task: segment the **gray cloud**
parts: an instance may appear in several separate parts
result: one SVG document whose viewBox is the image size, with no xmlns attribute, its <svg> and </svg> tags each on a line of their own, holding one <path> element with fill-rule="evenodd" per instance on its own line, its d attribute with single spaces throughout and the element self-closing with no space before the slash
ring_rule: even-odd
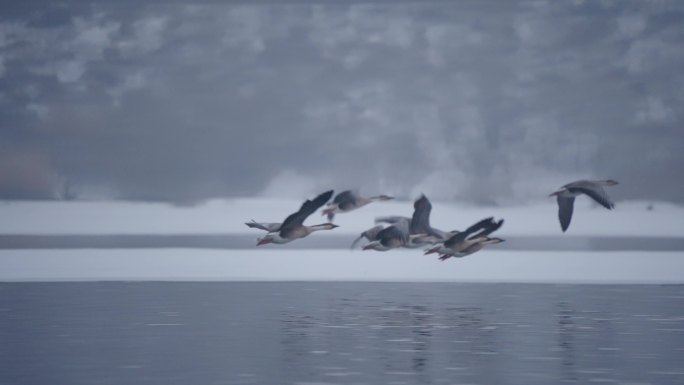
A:
<svg viewBox="0 0 684 385">
<path fill-rule="evenodd" d="M 268 4 L 117 4 L 16 6 L 0 18 L 0 139 L 7 150 L 1 152 L 0 198 L 30 198 L 51 196 L 66 179 L 84 196 L 94 191 L 118 198 L 187 201 L 215 197 L 259 194 L 300 196 L 329 186 L 412 197 L 423 191 L 436 198 L 507 204 L 538 199 L 559 185 L 579 177 L 610 177 L 623 182 L 615 197 L 683 201 L 684 131 L 681 127 L 684 101 L 684 30 L 684 6 L 676 2 L 533 2 L 509 3 L 380 2 L 357 4 L 318 3 Z"/>
</svg>

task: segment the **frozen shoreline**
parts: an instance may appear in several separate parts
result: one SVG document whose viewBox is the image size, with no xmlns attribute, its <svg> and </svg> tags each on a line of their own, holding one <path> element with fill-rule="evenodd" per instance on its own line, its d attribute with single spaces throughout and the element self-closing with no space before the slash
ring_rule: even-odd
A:
<svg viewBox="0 0 684 385">
<path fill-rule="evenodd" d="M 41 235 L 168 234 L 239 234 L 262 235 L 260 231 L 245 227 L 244 222 L 254 219 L 258 221 L 280 221 L 300 207 L 302 201 L 258 198 L 239 198 L 241 199 L 214 200 L 195 206 L 184 207 L 165 204 L 116 201 L 0 201 L 0 235 Z M 565 236 L 629 236 L 684 237 L 684 207 L 668 203 L 654 203 L 654 211 L 645 209 L 651 202 L 619 202 L 616 210 L 610 211 L 593 205 L 586 199 L 578 199 L 572 223 Z M 552 236 L 564 235 L 559 228 L 555 200 L 550 200 L 531 206 L 481 207 L 434 202 L 431 220 L 433 226 L 444 230 L 463 229 L 478 220 L 490 216 L 507 220 L 500 232 L 501 236 Z M 338 215 L 334 220 L 340 227 L 333 230 L 335 234 L 357 234 L 373 226 L 374 217 L 388 215 L 411 216 L 413 208 L 410 201 L 392 201 L 372 204 L 350 213 Z M 326 222 L 317 212 L 306 223 Z"/>
<path fill-rule="evenodd" d="M 440 262 L 415 250 L 397 250 L 385 253 L 355 252 L 340 250 L 209 250 L 187 249 L 138 249 L 118 250 L 85 249 L 79 250 L 0 250 L 0 281 L 91 281 L 114 280 L 137 281 L 355 281 L 424 282 L 494 282 L 632 284 L 684 284 L 684 252 L 535 252 L 486 250 L 466 258 Z"/>
</svg>

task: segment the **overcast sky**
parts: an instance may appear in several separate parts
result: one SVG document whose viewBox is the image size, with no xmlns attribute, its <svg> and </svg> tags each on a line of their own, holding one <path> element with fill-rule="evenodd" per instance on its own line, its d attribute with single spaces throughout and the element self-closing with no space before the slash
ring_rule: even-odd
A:
<svg viewBox="0 0 684 385">
<path fill-rule="evenodd" d="M 424 191 L 434 199 L 506 204 L 546 199 L 546 195 L 564 183 L 581 178 L 614 178 L 622 183 L 613 190 L 616 199 L 664 199 L 684 202 L 684 1 L 506 1 L 420 2 L 416 1 L 250 3 L 130 2 L 7 2 L 0 16 L 0 198 L 52 198 L 66 179 L 80 196 L 191 202 L 212 197 L 256 195 L 302 197 L 330 188 L 358 188 L 365 194 L 385 193 L 410 198 Z"/>
</svg>

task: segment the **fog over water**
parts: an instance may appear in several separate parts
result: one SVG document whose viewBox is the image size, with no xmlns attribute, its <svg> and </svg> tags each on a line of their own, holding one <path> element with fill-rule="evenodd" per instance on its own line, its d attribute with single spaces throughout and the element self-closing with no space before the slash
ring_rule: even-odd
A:
<svg viewBox="0 0 684 385">
<path fill-rule="evenodd" d="M 58 195 L 191 202 L 213 197 L 262 195 L 302 197 L 322 189 L 357 187 L 370 194 L 383 192 L 410 199 L 424 191 L 434 199 L 506 204 L 531 201 L 571 180 L 590 176 L 621 180 L 614 199 L 661 199 L 683 202 L 684 132 L 682 125 L 684 98 L 684 4 L 677 1 L 600 1 L 438 2 L 426 1 L 202 3 L 170 2 L 30 2 L 7 3 L 0 17 L 0 198 L 50 198 Z"/>
</svg>

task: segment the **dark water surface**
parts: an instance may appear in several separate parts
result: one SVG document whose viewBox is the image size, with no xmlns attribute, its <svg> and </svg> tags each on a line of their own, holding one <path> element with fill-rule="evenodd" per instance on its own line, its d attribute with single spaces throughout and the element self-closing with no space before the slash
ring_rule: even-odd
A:
<svg viewBox="0 0 684 385">
<path fill-rule="evenodd" d="M 235 283 L 93 282 L 89 283 L 0 283 L 0 384 L 90 384 L 524 384 L 589 383 L 684 384 L 684 285 L 563 285 L 517 284 L 379 283 Z"/>
</svg>

